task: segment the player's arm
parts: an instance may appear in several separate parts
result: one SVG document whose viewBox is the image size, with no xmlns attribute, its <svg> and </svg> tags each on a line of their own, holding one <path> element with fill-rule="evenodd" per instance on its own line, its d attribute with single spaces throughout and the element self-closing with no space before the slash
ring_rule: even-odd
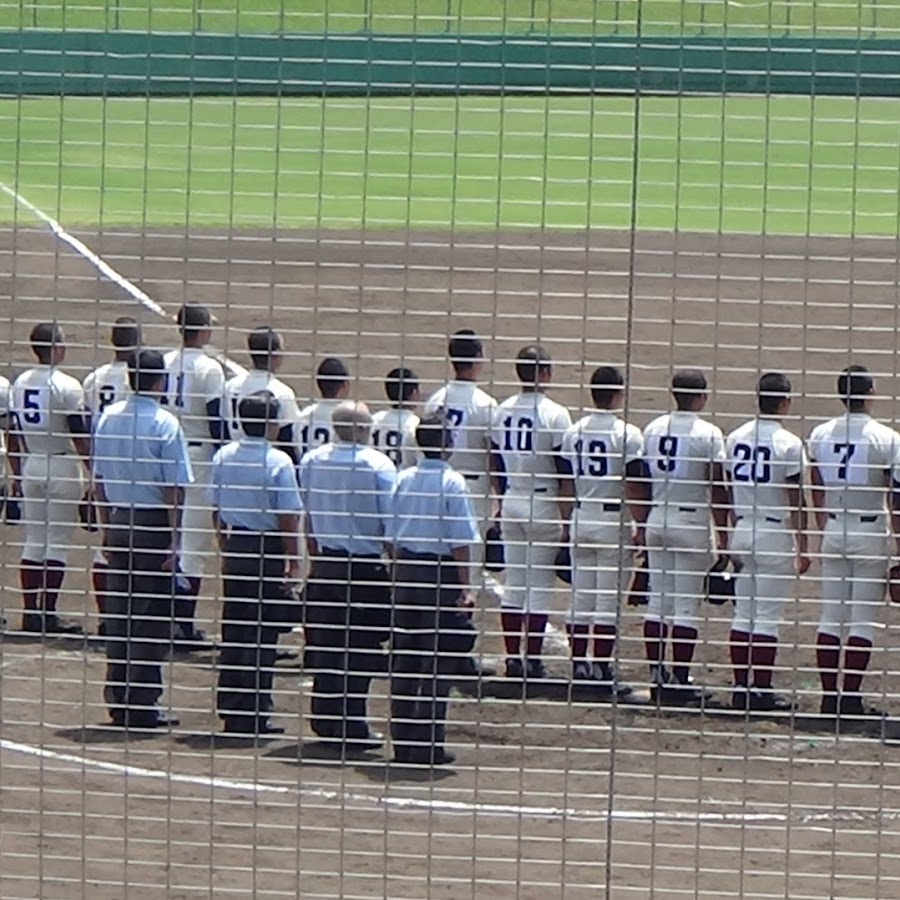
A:
<svg viewBox="0 0 900 900">
<path fill-rule="evenodd" d="M 501 452 L 497 443 L 492 441 L 489 456 L 489 468 L 492 492 L 500 498 L 505 494 L 507 486 L 507 473 Z"/>
<path fill-rule="evenodd" d="M 280 428 L 276 438 L 275 445 L 278 449 L 282 450 L 291 460 L 295 467 L 299 462 L 299 457 L 297 445 L 295 438 L 295 425 L 289 422 L 285 424 Z"/>
<path fill-rule="evenodd" d="M 808 519 L 801 473 L 786 478 L 786 487 L 790 509 L 790 524 L 795 536 L 797 551 L 797 568 L 798 574 L 804 574 L 809 570 L 811 563 L 808 547 Z"/>
<path fill-rule="evenodd" d="M 169 549 L 170 557 L 164 568 L 173 568 L 175 564 L 175 556 L 180 546 L 180 537 L 182 525 L 184 490 L 180 485 L 168 485 L 163 488 L 163 504 L 168 516 L 168 525 L 171 531 L 172 537 Z"/>
<path fill-rule="evenodd" d="M 228 426 L 223 414 L 223 399 L 225 395 L 225 378 L 223 369 L 218 362 L 212 362 L 206 378 L 206 398 L 205 408 L 207 419 L 207 425 L 210 437 L 213 442 L 217 446 L 228 440 Z"/>
<path fill-rule="evenodd" d="M 724 554 L 728 552 L 729 528 L 732 513 L 730 493 L 725 477 L 724 468 L 721 462 L 713 462 L 711 466 L 712 500 L 712 515 L 715 527 L 716 537 L 716 546 L 719 553 Z"/>
<path fill-rule="evenodd" d="M 300 521 L 300 513 L 281 513 L 277 515 L 278 529 L 281 535 L 282 551 L 285 557 L 285 576 L 291 579 L 297 578 L 299 574 L 300 543 L 299 539 Z"/>
<path fill-rule="evenodd" d="M 90 423 L 84 412 L 69 413 L 66 418 L 67 426 L 72 443 L 85 468 L 90 471 L 91 450 L 90 431 Z"/>
<path fill-rule="evenodd" d="M 646 542 L 645 528 L 652 506 L 652 480 L 649 467 L 645 459 L 635 459 L 626 464 L 625 498 L 636 526 L 635 531 L 635 545 L 644 546 Z"/>
<path fill-rule="evenodd" d="M 7 454 L 13 477 L 11 488 L 14 497 L 21 497 L 22 458 L 25 451 L 25 447 L 20 430 L 18 416 L 13 411 L 8 418 L 6 438 Z"/>
<path fill-rule="evenodd" d="M 824 531 L 827 525 L 828 517 L 826 506 L 826 495 L 824 482 L 822 478 L 821 473 L 817 465 L 813 463 L 810 468 L 810 476 L 812 485 L 811 492 L 811 496 L 817 528 L 820 533 Z"/>
<path fill-rule="evenodd" d="M 105 528 L 109 522 L 110 507 L 105 490 L 105 485 L 102 478 L 94 472 L 93 493 L 101 526 Z"/>
<path fill-rule="evenodd" d="M 564 543 L 569 540 L 571 520 L 574 512 L 576 500 L 576 491 L 574 469 L 571 460 L 562 453 L 562 448 L 555 453 L 554 461 L 558 478 L 558 493 L 557 500 L 561 519 L 563 523 L 563 535 L 562 539 Z"/>
</svg>

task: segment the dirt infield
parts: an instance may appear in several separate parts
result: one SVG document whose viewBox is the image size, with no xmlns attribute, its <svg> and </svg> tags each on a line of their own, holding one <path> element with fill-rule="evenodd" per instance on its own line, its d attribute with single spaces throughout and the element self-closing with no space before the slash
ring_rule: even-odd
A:
<svg viewBox="0 0 900 900">
<path fill-rule="evenodd" d="M 175 733 L 131 741 L 101 728 L 103 656 L 78 644 L 24 642 L 9 636 L 0 645 L 0 897 L 68 897 L 536 898 L 893 898 L 900 896 L 898 747 L 867 738 L 810 732 L 793 723 L 675 715 L 571 701 L 458 698 L 449 731 L 460 760 L 455 771 L 426 778 L 389 767 L 384 754 L 339 761 L 311 744 L 302 717 L 308 705 L 303 672 L 288 666 L 278 680 L 277 703 L 289 736 L 257 746 L 213 737 L 213 656 L 171 661 L 167 700 L 183 721 Z M 78 234 L 111 264 L 170 310 L 185 300 L 207 302 L 221 320 L 216 345 L 242 363 L 244 332 L 254 324 L 273 322 L 286 334 L 289 352 L 283 373 L 302 399 L 311 396 L 313 359 L 330 353 L 347 357 L 363 399 L 380 402 L 382 375 L 403 358 L 430 387 L 445 377 L 444 348 L 447 332 L 469 324 L 487 336 L 494 394 L 512 392 L 510 359 L 523 343 L 539 338 L 558 360 L 556 398 L 574 408 L 582 405 L 584 374 L 602 361 L 629 363 L 631 418 L 640 425 L 667 406 L 665 388 L 672 366 L 699 364 L 712 373 L 712 415 L 726 429 L 752 413 L 752 387 L 760 369 L 790 371 L 799 394 L 794 426 L 801 434 L 834 410 L 834 374 L 852 358 L 878 371 L 884 419 L 897 418 L 897 242 L 641 234 L 632 260 L 628 235 L 618 233 L 461 235 L 385 233 Z M 64 324 L 72 346 L 67 367 L 79 376 L 106 358 L 106 330 L 113 318 L 141 308 L 42 229 L 0 230 L 0 335 L 13 373 L 30 364 L 26 336 L 34 321 L 56 318 Z M 815 571 L 801 583 L 785 629 L 779 681 L 809 713 L 816 703 L 811 641 L 817 609 Z M 887 609 L 867 687 L 893 710 L 900 708 L 900 669 L 896 617 Z M 728 682 L 722 612 L 711 611 L 697 676 L 719 690 Z M 88 538 L 80 532 L 62 604 L 94 630 L 87 578 Z M 1 525 L 3 610 L 15 620 L 19 531 Z M 639 617 L 628 612 L 622 649 L 625 676 L 641 680 Z M 144 312 L 148 343 L 170 345 L 175 331 Z M 487 657 L 499 654 L 495 612 L 481 612 Z M 214 580 L 202 613 L 215 632 Z M 378 723 L 385 724 L 384 684 L 372 706 Z"/>
</svg>

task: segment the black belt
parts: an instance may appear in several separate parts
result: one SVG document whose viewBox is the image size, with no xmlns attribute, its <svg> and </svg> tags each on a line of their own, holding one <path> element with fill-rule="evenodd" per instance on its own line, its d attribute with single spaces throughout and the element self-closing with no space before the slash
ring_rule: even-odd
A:
<svg viewBox="0 0 900 900">
<path fill-rule="evenodd" d="M 879 516 L 876 514 L 872 515 L 859 515 L 858 518 L 861 523 L 873 523 L 879 520 Z M 829 513 L 828 516 L 830 520 L 838 520 L 839 516 L 834 513 Z M 848 516 L 855 515 L 853 514 L 845 514 Z"/>
<path fill-rule="evenodd" d="M 697 512 L 697 508 L 687 507 L 679 507 L 678 509 L 680 512 L 693 513 Z"/>
<path fill-rule="evenodd" d="M 549 492 L 547 487 L 543 487 L 541 488 L 536 488 L 534 489 L 534 493 L 545 493 Z"/>
<path fill-rule="evenodd" d="M 405 560 L 432 562 L 456 562 L 452 556 L 433 553 L 421 553 L 405 550 L 401 550 L 398 555 L 400 559 Z"/>
<path fill-rule="evenodd" d="M 206 445 L 206 441 L 188 441 L 187 445 L 189 448 L 202 447 Z"/>
<path fill-rule="evenodd" d="M 779 518 L 768 516 L 766 516 L 762 519 L 767 522 L 782 524 L 784 520 Z M 747 517 L 743 516 L 736 516 L 734 521 L 738 522 L 742 521 Z"/>
<path fill-rule="evenodd" d="M 466 473 L 462 473 L 465 480 L 478 480 L 485 476 L 480 474 Z"/>
<path fill-rule="evenodd" d="M 602 505 L 602 510 L 605 512 L 621 512 L 622 504 L 618 502 L 604 502 Z"/>
<path fill-rule="evenodd" d="M 337 557 L 349 559 L 370 560 L 376 560 L 381 561 L 383 557 L 379 554 L 354 554 L 349 551 L 342 548 L 329 548 L 325 547 L 320 549 L 317 558 Z"/>
<path fill-rule="evenodd" d="M 280 536 L 280 532 L 276 531 L 261 531 L 254 529 L 247 528 L 243 526 L 235 525 L 229 525 L 228 528 L 229 532 L 234 533 L 239 533 L 245 535 L 258 536 L 263 538 L 268 537 L 275 537 Z"/>
</svg>

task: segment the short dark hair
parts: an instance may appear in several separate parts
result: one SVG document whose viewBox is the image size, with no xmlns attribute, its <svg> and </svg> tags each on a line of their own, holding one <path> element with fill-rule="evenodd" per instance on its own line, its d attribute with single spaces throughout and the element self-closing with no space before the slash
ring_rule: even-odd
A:
<svg viewBox="0 0 900 900">
<path fill-rule="evenodd" d="M 452 448 L 454 443 L 454 435 L 452 427 L 446 416 L 440 413 L 434 413 L 422 418 L 416 428 L 416 442 L 426 458 L 440 457 L 444 451 Z"/>
<path fill-rule="evenodd" d="M 548 372 L 552 367 L 551 357 L 541 345 L 533 344 L 522 348 L 517 355 L 515 369 L 517 376 L 522 384 L 533 385 L 537 383 L 539 373 Z"/>
<path fill-rule="evenodd" d="M 448 355 L 451 363 L 456 371 L 470 366 L 478 360 L 483 358 L 484 354 L 483 342 L 472 329 L 460 329 L 451 336 L 448 345 Z"/>
<path fill-rule="evenodd" d="M 406 402 L 419 387 L 418 377 L 413 370 L 403 367 L 396 367 L 389 372 L 384 383 L 384 387 L 387 398 L 393 403 Z"/>
<path fill-rule="evenodd" d="M 238 414 L 244 433 L 250 437 L 264 437 L 269 424 L 273 422 L 279 422 L 280 411 L 279 402 L 270 391 L 259 391 L 245 397 L 238 403 Z"/>
<path fill-rule="evenodd" d="M 159 380 L 165 377 L 166 369 L 163 354 L 154 349 L 141 349 L 133 354 L 128 361 L 129 383 L 134 392 L 139 394 L 151 392 Z"/>
<path fill-rule="evenodd" d="M 874 379 L 866 367 L 859 365 L 850 365 L 841 372 L 837 380 L 837 387 L 839 398 L 848 410 L 855 411 L 862 409 L 865 402 L 866 397 L 874 392 Z"/>
<path fill-rule="evenodd" d="M 184 304 L 176 315 L 176 323 L 183 337 L 190 337 L 212 326 L 212 315 L 207 307 L 199 304 Z"/>
<path fill-rule="evenodd" d="M 111 330 L 111 344 L 115 349 L 120 351 L 137 350 L 141 342 L 141 330 L 139 325 L 133 317 L 127 316 L 121 316 L 116 319 Z"/>
<path fill-rule="evenodd" d="M 319 365 L 316 372 L 316 381 L 319 392 L 325 399 L 333 399 L 337 397 L 343 385 L 349 381 L 349 371 L 345 363 L 339 358 L 330 357 L 324 359 Z"/>
<path fill-rule="evenodd" d="M 622 373 L 618 368 L 611 366 L 600 366 L 593 373 L 591 377 L 591 395 L 596 408 L 608 408 L 615 396 L 624 390 L 624 378 Z"/>
<path fill-rule="evenodd" d="M 770 372 L 762 375 L 759 380 L 757 393 L 759 411 L 765 415 L 775 414 L 782 402 L 790 397 L 792 386 L 789 378 L 782 373 Z"/>
<path fill-rule="evenodd" d="M 690 410 L 698 395 L 706 394 L 708 387 L 707 379 L 700 369 L 683 369 L 675 372 L 672 379 L 672 392 L 678 410 Z"/>
<path fill-rule="evenodd" d="M 37 324 L 31 329 L 30 340 L 32 350 L 37 359 L 43 364 L 50 363 L 52 356 L 53 350 L 64 343 L 64 337 L 61 327 L 55 322 Z"/>
<path fill-rule="evenodd" d="M 270 326 L 260 326 L 249 332 L 247 339 L 247 346 L 254 369 L 267 369 L 273 355 L 281 351 L 283 347 L 281 335 Z"/>
</svg>

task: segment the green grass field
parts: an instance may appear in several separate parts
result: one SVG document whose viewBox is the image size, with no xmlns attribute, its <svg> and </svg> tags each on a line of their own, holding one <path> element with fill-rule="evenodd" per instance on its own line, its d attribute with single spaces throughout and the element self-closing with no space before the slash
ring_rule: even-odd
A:
<svg viewBox="0 0 900 900">
<path fill-rule="evenodd" d="M 640 135 L 636 223 L 639 228 L 782 234 L 897 235 L 900 188 L 900 107 L 896 101 L 792 97 L 644 98 L 637 123 L 630 98 L 471 98 L 456 99 L 284 100 L 9 100 L 0 102 L 0 178 L 69 225 L 351 228 L 626 228 L 630 226 L 635 126 Z M 4 199 L 0 216 L 10 222 L 14 207 Z"/>
<path fill-rule="evenodd" d="M 637 0 L 384 0 L 125 0 L 0 0 L 0 28 L 126 29 L 143 31 L 284 32 L 308 31 L 453 32 L 478 32 L 592 34 L 635 33 L 639 14 L 643 34 L 713 34 L 725 32 L 741 34 L 801 34 L 885 36 L 900 34 L 900 0 Z"/>
</svg>

